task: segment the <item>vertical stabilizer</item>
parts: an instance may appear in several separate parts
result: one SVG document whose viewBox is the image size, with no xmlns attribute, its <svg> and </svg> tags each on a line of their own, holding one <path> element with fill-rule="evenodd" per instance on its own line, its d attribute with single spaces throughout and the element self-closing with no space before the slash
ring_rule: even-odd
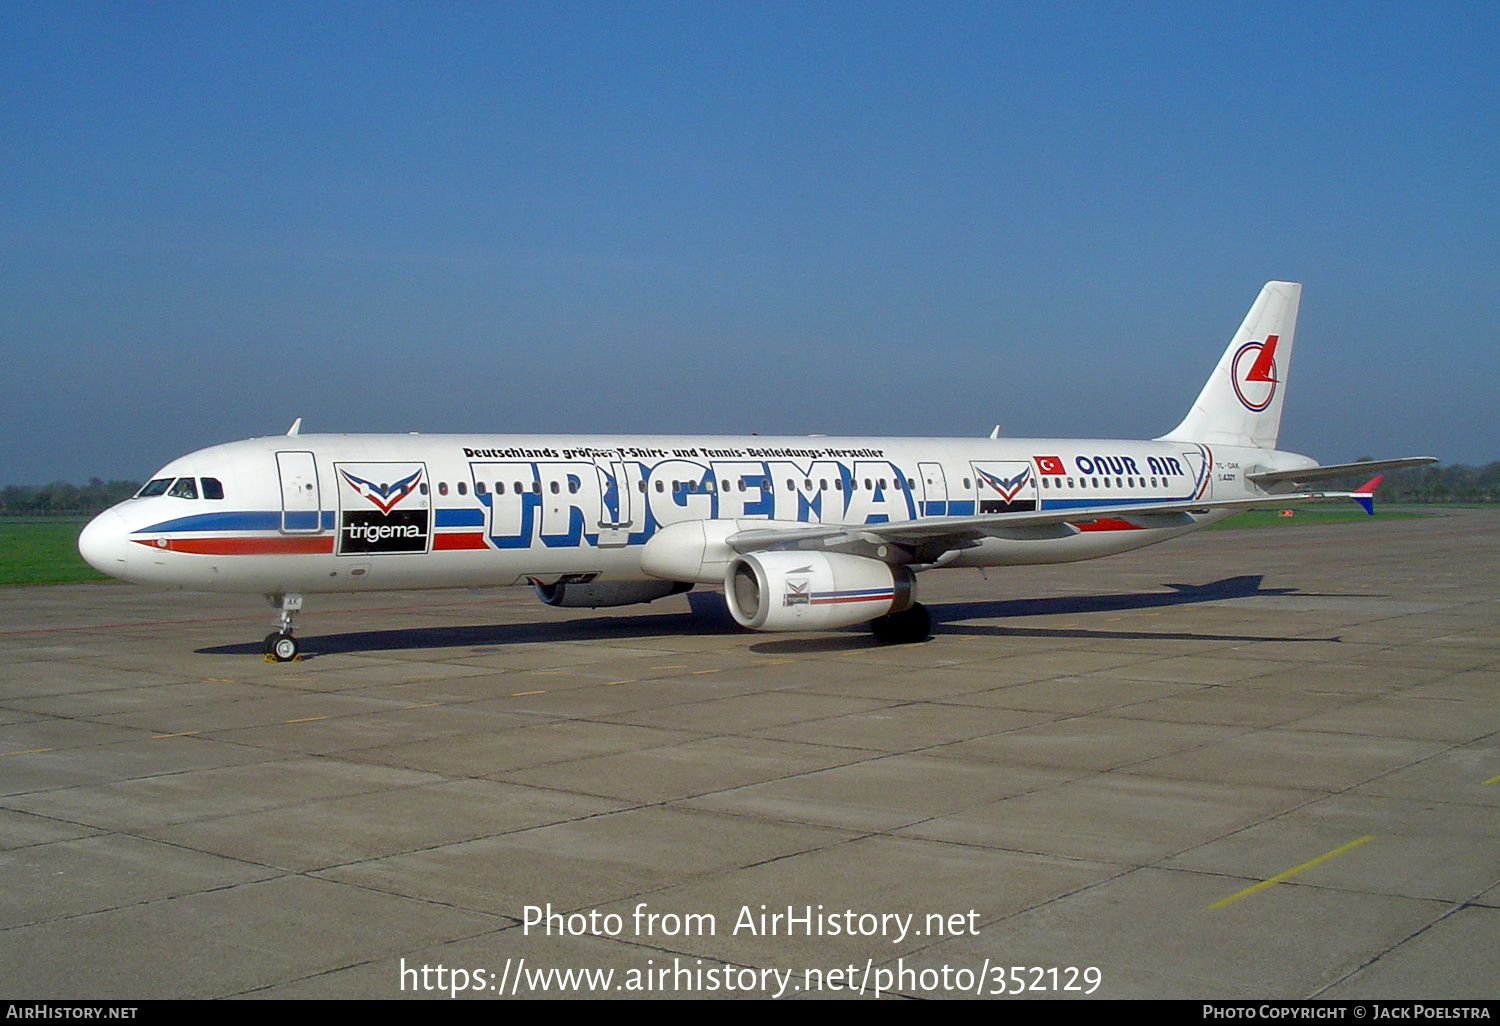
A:
<svg viewBox="0 0 1500 1026">
<path fill-rule="evenodd" d="M 1275 449 L 1279 430 L 1287 371 L 1290 363 L 1301 288 L 1297 282 L 1267 282 L 1185 419 L 1161 440 L 1268 448 Z"/>
</svg>

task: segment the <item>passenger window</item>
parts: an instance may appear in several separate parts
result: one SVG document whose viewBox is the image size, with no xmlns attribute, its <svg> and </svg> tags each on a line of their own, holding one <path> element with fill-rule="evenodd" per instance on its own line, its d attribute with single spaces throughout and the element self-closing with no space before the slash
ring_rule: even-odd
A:
<svg viewBox="0 0 1500 1026">
<path fill-rule="evenodd" d="M 206 477 L 201 479 L 202 494 L 205 499 L 216 500 L 222 500 L 224 496 L 223 486 L 219 480 L 211 477 Z"/>
<path fill-rule="evenodd" d="M 448 484 L 445 482 L 439 482 L 438 489 L 439 495 L 444 496 L 448 495 Z"/>
<path fill-rule="evenodd" d="M 484 482 L 480 481 L 476 481 L 475 488 L 475 495 L 482 496 L 487 493 L 487 488 Z"/>
<path fill-rule="evenodd" d="M 459 481 L 456 486 L 458 494 L 461 496 L 467 495 L 467 486 L 466 482 Z"/>
<path fill-rule="evenodd" d="M 188 499 L 198 499 L 198 493 L 195 478 L 185 477 L 177 479 L 167 494 L 173 497 Z"/>
</svg>

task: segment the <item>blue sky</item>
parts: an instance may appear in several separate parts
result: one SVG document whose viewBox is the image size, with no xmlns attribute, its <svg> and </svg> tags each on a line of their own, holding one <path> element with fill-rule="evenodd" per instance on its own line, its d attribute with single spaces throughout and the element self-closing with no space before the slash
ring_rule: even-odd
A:
<svg viewBox="0 0 1500 1026">
<path fill-rule="evenodd" d="M 1500 390 L 1500 4 L 1458 4 L 553 3 L 7 3 L 0 51 L 0 355 L 6 366 L 0 484 L 147 476 L 172 456 L 219 441 L 283 431 L 299 415 L 308 431 L 984 434 L 1150 437 L 1178 422 L 1263 282 L 1276 277 L 1306 282 L 1280 445 L 1325 461 L 1425 452 L 1468 464 L 1500 458 L 1495 406 Z"/>
</svg>

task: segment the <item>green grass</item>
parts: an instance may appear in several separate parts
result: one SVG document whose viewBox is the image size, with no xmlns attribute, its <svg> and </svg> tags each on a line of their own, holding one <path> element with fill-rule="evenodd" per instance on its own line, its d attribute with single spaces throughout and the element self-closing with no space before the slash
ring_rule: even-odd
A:
<svg viewBox="0 0 1500 1026">
<path fill-rule="evenodd" d="M 1424 517 L 1427 513 L 1404 511 L 1383 511 L 1377 503 L 1375 518 L 1357 509 L 1296 509 L 1293 516 L 1283 517 L 1277 509 L 1262 509 L 1246 511 L 1208 528 L 1212 530 L 1301 527 L 1315 525 L 1376 521 L 1382 519 L 1407 519 Z"/>
<path fill-rule="evenodd" d="M 71 518 L 45 519 L 3 518 L 0 522 L 0 586 L 52 584 L 110 580 L 84 563 L 77 549 L 77 537 L 88 520 Z"/>
</svg>

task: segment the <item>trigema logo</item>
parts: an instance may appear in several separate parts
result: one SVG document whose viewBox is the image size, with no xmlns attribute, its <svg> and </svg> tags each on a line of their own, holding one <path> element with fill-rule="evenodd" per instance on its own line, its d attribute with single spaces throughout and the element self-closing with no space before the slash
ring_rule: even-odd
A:
<svg viewBox="0 0 1500 1026">
<path fill-rule="evenodd" d="M 338 554 L 406 553 L 426 552 L 429 544 L 431 519 L 430 503 L 424 493 L 425 465 L 405 463 L 336 464 L 339 479 L 340 519 Z"/>
</svg>

